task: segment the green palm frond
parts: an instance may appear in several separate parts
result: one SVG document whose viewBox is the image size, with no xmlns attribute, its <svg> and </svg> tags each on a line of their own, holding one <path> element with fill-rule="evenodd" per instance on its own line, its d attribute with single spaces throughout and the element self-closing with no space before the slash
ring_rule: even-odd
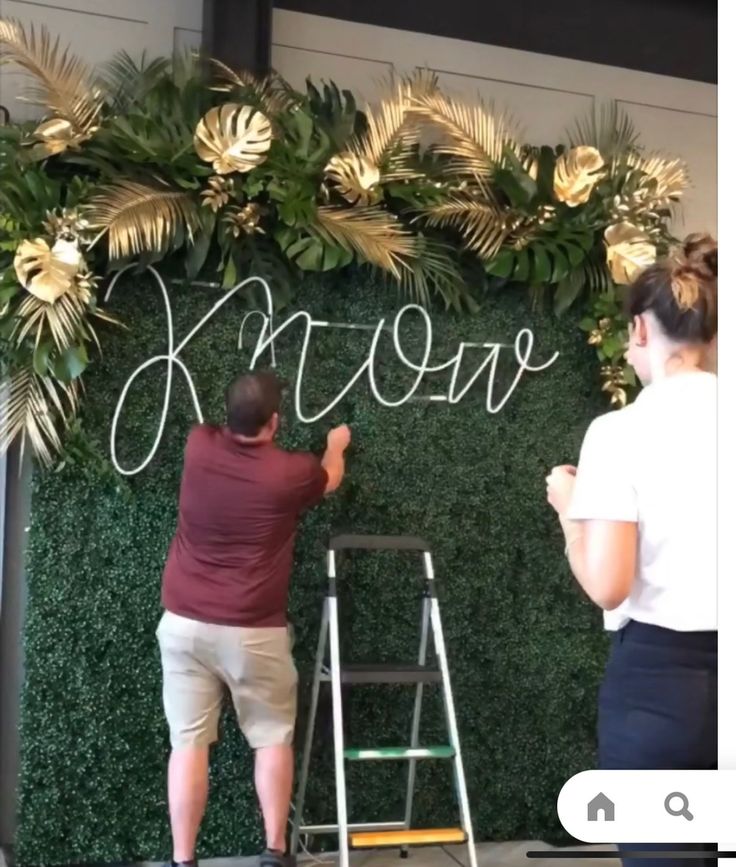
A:
<svg viewBox="0 0 736 867">
<path fill-rule="evenodd" d="M 400 287 L 407 297 L 427 307 L 432 295 L 439 295 L 443 300 L 447 308 L 461 309 L 464 301 L 471 307 L 471 299 L 460 268 L 451 247 L 433 239 L 421 235 L 417 239 L 416 255 L 408 263 L 408 267 L 400 273 L 399 282 Z"/>
<path fill-rule="evenodd" d="M 488 106 L 481 102 L 466 104 L 452 99 L 437 91 L 433 93 L 424 93 L 414 96 L 413 103 L 415 112 L 444 133 L 444 138 L 433 147 L 436 152 L 451 157 L 451 169 L 483 178 L 491 175 L 495 167 L 503 163 L 507 150 L 521 158 L 521 146 L 518 140 L 518 124 L 507 112 L 497 112 L 492 105 Z"/>
<path fill-rule="evenodd" d="M 469 249 L 475 251 L 482 260 L 491 259 L 498 251 L 510 233 L 506 220 L 506 214 L 491 198 L 481 201 L 455 194 L 446 201 L 430 207 L 426 212 L 426 221 L 429 226 L 454 228 L 462 235 L 465 246 Z"/>
<path fill-rule="evenodd" d="M 166 58 L 158 57 L 148 60 L 144 51 L 137 61 L 126 51 L 120 51 L 108 62 L 102 66 L 98 74 L 99 85 L 108 98 L 115 112 L 124 112 L 140 101 L 169 75 L 171 70 L 171 61 Z"/>
<path fill-rule="evenodd" d="M 231 93 L 240 91 L 243 96 L 248 96 L 256 105 L 260 109 L 271 118 L 275 118 L 281 113 L 291 108 L 297 101 L 296 94 L 277 73 L 272 73 L 262 78 L 256 76 L 247 70 L 236 71 L 220 60 L 213 58 L 207 58 L 214 73 L 214 83 L 210 86 L 213 91 Z"/>
<path fill-rule="evenodd" d="M 93 199 L 85 214 L 92 227 L 108 233 L 109 252 L 112 259 L 123 259 L 143 253 L 159 254 L 180 246 L 186 240 L 192 238 L 201 225 L 198 213 L 198 203 L 192 194 L 161 184 L 145 184 L 130 180 L 123 180 L 103 188 Z"/>
<path fill-rule="evenodd" d="M 366 262 L 392 274 L 399 280 L 401 272 L 415 253 L 415 238 L 392 215 L 378 207 L 355 207 L 344 209 L 324 206 L 317 209 L 314 229 L 322 238 L 359 255 Z"/>
<path fill-rule="evenodd" d="M 588 145 L 596 148 L 606 160 L 612 160 L 620 155 L 636 149 L 638 144 L 638 134 L 632 120 L 615 100 L 600 106 L 594 104 L 587 116 L 577 121 L 574 127 L 567 132 L 570 146 L 574 147 Z"/>
<path fill-rule="evenodd" d="M 24 99 L 30 103 L 44 107 L 50 113 L 69 122 L 77 134 L 88 135 L 97 122 L 102 105 L 102 97 L 99 89 L 92 85 L 89 68 L 82 60 L 70 53 L 68 47 L 62 51 L 59 38 L 53 41 L 46 27 L 41 27 L 38 32 L 32 25 L 28 31 L 20 22 L 9 20 L 0 20 L 0 64 L 11 63 L 18 65 L 36 80 L 27 87 Z"/>
<path fill-rule="evenodd" d="M 34 454 L 43 465 L 49 466 L 62 448 L 59 426 L 67 426 L 78 408 L 79 396 L 79 384 L 75 381 L 65 385 L 47 376 L 39 376 L 29 367 L 20 369 L 10 375 L 4 396 L 0 404 L 0 453 L 4 453 L 13 442 L 20 441 L 22 455 L 29 441 Z"/>
</svg>

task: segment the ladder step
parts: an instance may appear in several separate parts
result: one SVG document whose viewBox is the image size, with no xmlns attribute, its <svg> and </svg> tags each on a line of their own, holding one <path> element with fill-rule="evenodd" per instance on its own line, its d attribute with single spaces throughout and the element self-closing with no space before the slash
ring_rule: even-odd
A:
<svg viewBox="0 0 736 867">
<path fill-rule="evenodd" d="M 416 845 L 434 845 L 456 843 L 464 843 L 468 837 L 461 828 L 441 828 L 439 829 L 410 829 L 397 831 L 371 832 L 362 832 L 351 835 L 350 840 L 352 847 L 359 848 L 398 847 Z"/>
<path fill-rule="evenodd" d="M 414 664 L 387 664 L 355 664 L 342 666 L 341 679 L 343 683 L 356 684 L 409 684 L 441 682 L 441 674 L 439 670 L 430 666 Z"/>
<path fill-rule="evenodd" d="M 348 748 L 344 750 L 344 756 L 346 760 L 354 761 L 373 760 L 431 759 L 449 759 L 455 757 L 455 751 L 453 747 L 448 745 L 438 745 L 440 746 L 420 747 L 414 748 L 406 747 Z"/>
</svg>

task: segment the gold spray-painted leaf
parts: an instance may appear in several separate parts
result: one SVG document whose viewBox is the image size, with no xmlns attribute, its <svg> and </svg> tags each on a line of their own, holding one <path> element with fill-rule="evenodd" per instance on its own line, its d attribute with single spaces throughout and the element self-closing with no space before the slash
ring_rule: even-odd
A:
<svg viewBox="0 0 736 867">
<path fill-rule="evenodd" d="M 559 200 L 573 207 L 586 203 L 599 180 L 604 163 L 603 158 L 597 148 L 586 146 L 580 146 L 571 149 L 558 157 L 555 167 L 554 176 L 554 193 Z"/>
<path fill-rule="evenodd" d="M 436 152 L 451 157 L 451 170 L 486 178 L 492 174 L 496 166 L 503 163 L 507 150 L 521 158 L 521 148 L 518 142 L 518 127 L 516 122 L 508 113 L 496 110 L 493 105 L 488 106 L 483 103 L 465 104 L 436 91 L 412 96 L 413 110 L 424 121 L 444 133 L 443 139 L 433 147 Z"/>
<path fill-rule="evenodd" d="M 35 82 L 27 88 L 23 98 L 32 104 L 42 106 L 58 118 L 68 121 L 74 134 L 85 138 L 92 134 L 98 122 L 103 100 L 100 90 L 93 85 L 89 69 L 85 63 L 69 52 L 68 48 L 61 50 L 59 38 L 53 41 L 46 27 L 41 27 L 38 33 L 32 25 L 28 31 L 19 21 L 0 20 L 0 63 L 15 63 L 32 76 Z"/>
<path fill-rule="evenodd" d="M 398 278 L 403 268 L 409 267 L 407 260 L 413 257 L 415 250 L 415 238 L 389 213 L 376 207 L 356 207 L 348 208 L 318 207 L 314 228 L 323 239 L 358 254 L 367 262 L 389 272 Z"/>
<path fill-rule="evenodd" d="M 195 131 L 194 144 L 198 156 L 205 162 L 212 163 L 215 171 L 219 174 L 228 174 L 234 172 L 248 172 L 264 161 L 270 148 L 272 137 L 271 123 L 265 115 L 249 106 L 232 103 L 227 103 L 221 106 L 210 109 L 200 121 Z"/>
<path fill-rule="evenodd" d="M 376 188 L 380 180 L 380 170 L 368 159 L 349 152 L 343 152 L 332 157 L 325 168 L 325 177 L 334 183 L 341 194 L 347 201 L 364 205 L 373 203 L 376 199 Z"/>
<path fill-rule="evenodd" d="M 43 156 L 52 156 L 63 152 L 70 148 L 77 148 L 88 136 L 75 132 L 73 125 L 68 120 L 61 118 L 53 118 L 41 123 L 33 133 L 33 139 Z"/>
<path fill-rule="evenodd" d="M 604 234 L 607 250 L 607 263 L 614 281 L 620 285 L 628 285 L 647 267 L 656 261 L 656 250 L 655 246 L 641 229 L 627 222 L 622 222 L 608 227 Z"/>
<path fill-rule="evenodd" d="M 678 201 L 689 184 L 690 180 L 686 163 L 681 158 L 671 157 L 658 153 L 643 155 L 636 153 L 628 153 L 625 161 L 629 167 L 644 174 L 652 183 L 652 189 L 648 200 L 654 205 L 664 205 L 668 202 Z"/>
<path fill-rule="evenodd" d="M 126 180 L 117 182 L 102 189 L 93 199 L 86 213 L 91 228 L 109 231 L 109 251 L 112 259 L 120 259 L 146 252 L 153 253 L 165 252 L 172 247 L 183 229 L 191 238 L 201 225 L 196 202 L 190 193 L 160 184 L 154 186 Z"/>
<path fill-rule="evenodd" d="M 22 454 L 28 440 L 37 459 L 47 467 L 62 448 L 58 427 L 67 427 L 77 409 L 79 401 L 79 384 L 76 380 L 64 385 L 48 376 L 38 376 L 30 366 L 16 371 L 10 375 L 6 391 L 0 402 L 0 453 L 4 453 L 13 441 L 20 440 Z"/>
<path fill-rule="evenodd" d="M 33 240 L 25 240 L 18 247 L 14 260 L 14 266 L 19 282 L 32 294 L 42 301 L 52 305 L 63 295 L 71 290 L 83 262 L 82 256 L 76 243 L 60 239 L 50 248 L 47 242 L 40 237 Z"/>
</svg>

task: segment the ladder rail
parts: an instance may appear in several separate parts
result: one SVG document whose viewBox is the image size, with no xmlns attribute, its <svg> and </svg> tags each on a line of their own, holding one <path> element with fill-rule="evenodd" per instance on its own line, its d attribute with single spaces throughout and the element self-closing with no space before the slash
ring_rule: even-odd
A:
<svg viewBox="0 0 736 867">
<path fill-rule="evenodd" d="M 450 736 L 450 742 L 455 750 L 454 764 L 456 789 L 463 829 L 466 835 L 470 867 L 477 867 L 477 859 L 463 762 L 448 663 L 441 619 L 437 597 L 433 595 L 431 599 L 431 616 L 434 644 L 442 676 L 442 688 L 446 720 Z"/>
<path fill-rule="evenodd" d="M 325 598 L 317 648 L 311 692 L 310 707 L 302 758 L 299 775 L 299 780 L 292 828 L 291 851 L 294 856 L 298 854 L 303 815 L 316 720 L 321 681 L 321 673 L 325 655 L 329 618 L 328 602 Z"/>
<path fill-rule="evenodd" d="M 335 775 L 339 853 L 339 867 L 349 867 L 348 828 L 344 749 L 342 692 L 336 579 L 336 564 L 335 551 L 331 548 L 328 552 L 328 576 L 330 583 L 328 600 L 329 622 L 330 662 L 333 720 L 333 729 L 335 764 Z"/>
<path fill-rule="evenodd" d="M 407 780 L 407 791 L 405 805 L 405 815 L 404 822 L 407 829 L 411 827 L 413 808 L 413 803 L 416 781 L 417 760 L 413 758 L 409 761 Z M 410 739 L 410 747 L 413 749 L 418 748 L 423 698 L 424 684 L 419 682 L 416 689 Z M 425 665 L 426 661 L 429 627 L 429 598 L 425 595 L 422 601 L 420 642 L 418 657 L 418 665 Z"/>
</svg>

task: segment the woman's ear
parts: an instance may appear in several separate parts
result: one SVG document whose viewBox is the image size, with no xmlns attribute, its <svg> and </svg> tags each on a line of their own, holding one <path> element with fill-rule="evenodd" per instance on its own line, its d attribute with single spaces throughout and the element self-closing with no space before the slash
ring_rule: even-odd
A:
<svg viewBox="0 0 736 867">
<path fill-rule="evenodd" d="M 703 369 L 712 373 L 717 373 L 718 367 L 718 350 L 717 335 L 706 347 L 703 360 Z"/>
<path fill-rule="evenodd" d="M 633 320 L 632 335 L 633 342 L 639 347 L 643 347 L 647 345 L 648 337 L 647 323 L 644 317 L 640 315 L 636 315 Z"/>
</svg>

